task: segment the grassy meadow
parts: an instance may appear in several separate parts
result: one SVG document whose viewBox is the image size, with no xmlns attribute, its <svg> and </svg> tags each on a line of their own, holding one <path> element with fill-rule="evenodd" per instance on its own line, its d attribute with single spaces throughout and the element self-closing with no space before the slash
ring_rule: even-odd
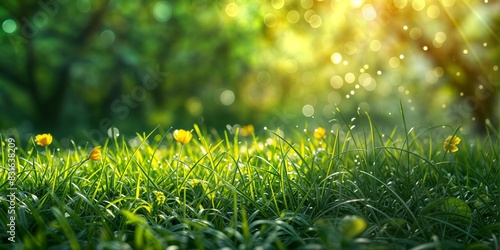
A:
<svg viewBox="0 0 500 250">
<path fill-rule="evenodd" d="M 35 139 L 27 145 L 19 146 L 15 154 L 16 167 L 15 192 L 15 242 L 9 241 L 9 198 L 8 144 L 2 146 L 2 172 L 0 222 L 1 248 L 10 249 L 326 249 L 500 249 L 500 201 L 499 134 L 493 129 L 484 137 L 463 135 L 458 127 L 442 126 L 419 128 L 406 123 L 403 112 L 393 125 L 373 123 L 366 113 L 350 119 L 337 112 L 337 120 L 313 127 L 304 123 L 286 131 L 273 128 L 234 127 L 221 132 L 197 126 L 185 128 L 193 137 L 173 138 L 175 128 L 114 137 L 100 145 L 90 141 L 86 147 L 59 148 L 57 139 L 45 146 L 36 145 Z M 89 155 L 94 146 L 101 146 L 99 155 Z M 448 136 L 458 137 L 462 141 L 453 140 L 444 145 Z"/>
</svg>

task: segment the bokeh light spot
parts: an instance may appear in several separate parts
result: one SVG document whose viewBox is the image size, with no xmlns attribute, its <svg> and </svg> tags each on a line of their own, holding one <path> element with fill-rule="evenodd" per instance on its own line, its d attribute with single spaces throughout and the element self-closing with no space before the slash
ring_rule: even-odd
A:
<svg viewBox="0 0 500 250">
<path fill-rule="evenodd" d="M 6 19 L 2 24 L 2 29 L 7 33 L 12 33 L 16 30 L 17 26 L 15 21 L 11 19 Z"/>
<path fill-rule="evenodd" d="M 410 30 L 410 37 L 415 40 L 419 39 L 422 35 L 422 33 L 421 29 L 415 27 Z"/>
<path fill-rule="evenodd" d="M 322 23 L 322 19 L 321 16 L 314 14 L 316 15 L 312 15 L 308 20 L 309 23 L 312 28 L 318 28 L 320 27 Z"/>
<path fill-rule="evenodd" d="M 364 19 L 368 21 L 372 21 L 376 19 L 377 15 L 376 11 L 373 6 L 374 5 L 368 4 L 367 4 L 363 6 L 362 11 L 362 12 Z"/>
<path fill-rule="evenodd" d="M 235 94 L 230 90 L 224 90 L 220 95 L 220 100 L 223 105 L 228 106 L 234 103 L 235 99 Z"/>
<path fill-rule="evenodd" d="M 437 32 L 435 36 L 434 40 L 439 43 L 443 43 L 445 42 L 447 38 L 446 33 L 442 32 Z"/>
<path fill-rule="evenodd" d="M 356 78 L 354 74 L 350 72 L 348 73 L 346 73 L 344 77 L 345 81 L 348 83 L 352 83 L 354 82 Z"/>
<path fill-rule="evenodd" d="M 343 81 L 342 77 L 338 75 L 335 75 L 331 77 L 330 81 L 330 85 L 335 89 L 340 89 L 343 85 Z"/>
<path fill-rule="evenodd" d="M 271 74 L 267 71 L 260 71 L 257 75 L 257 82 L 262 85 L 266 85 L 270 83 L 272 78 Z"/>
<path fill-rule="evenodd" d="M 77 0 L 76 2 L 76 6 L 79 12 L 80 11 L 82 13 L 86 13 L 90 11 L 91 7 L 91 5 L 90 1 L 86 0 Z"/>
<path fill-rule="evenodd" d="M 278 10 L 279 9 L 283 8 L 285 2 L 283 1 L 285 0 L 272 0 L 271 3 L 272 7 Z"/>
<path fill-rule="evenodd" d="M 380 50 L 381 48 L 381 42 L 378 40 L 373 40 L 371 41 L 369 46 L 372 51 L 376 52 Z"/>
<path fill-rule="evenodd" d="M 371 77 L 371 75 L 367 73 L 364 73 L 359 76 L 358 80 L 361 86 L 362 86 L 368 91 L 372 91 L 376 89 L 376 83 L 375 79 Z"/>
<path fill-rule="evenodd" d="M 389 63 L 390 67 L 395 68 L 399 67 L 400 63 L 400 59 L 397 57 L 391 57 L 389 61 Z"/>
<path fill-rule="evenodd" d="M 452 7 L 455 3 L 455 0 L 443 0 L 442 2 L 444 6 L 448 7 Z"/>
<path fill-rule="evenodd" d="M 299 22 L 300 18 L 300 14 L 299 12 L 295 10 L 292 10 L 287 13 L 287 20 L 289 23 L 293 23 L 294 24 L 298 22 Z"/>
<path fill-rule="evenodd" d="M 355 8 L 356 8 L 360 7 L 363 3 L 363 0 L 351 0 L 351 6 Z"/>
<path fill-rule="evenodd" d="M 438 6 L 434 5 L 432 5 L 428 7 L 427 12 L 428 17 L 433 19 L 438 18 L 440 14 L 440 10 Z"/>
<path fill-rule="evenodd" d="M 417 11 L 420 11 L 424 9 L 426 4 L 425 1 L 426 0 L 413 0 L 412 5 L 413 9 Z"/>
<path fill-rule="evenodd" d="M 107 131 L 107 133 L 108 137 L 112 138 L 119 137 L 120 135 L 119 129 L 115 127 L 110 127 Z"/>
<path fill-rule="evenodd" d="M 233 3 L 229 3 L 228 5 L 227 3 L 225 10 L 227 15 L 231 17 L 235 17 L 237 16 L 239 12 L 239 8 L 237 4 Z"/>
<path fill-rule="evenodd" d="M 444 74 L 444 69 L 441 67 L 436 67 L 433 71 L 435 76 L 438 77 L 442 77 Z"/>
<path fill-rule="evenodd" d="M 370 110 L 370 105 L 366 102 L 362 102 L 358 105 L 358 109 L 363 112 L 369 112 Z"/>
<path fill-rule="evenodd" d="M 394 0 L 394 4 L 396 8 L 401 9 L 405 8 L 407 4 L 407 0 Z"/>
<path fill-rule="evenodd" d="M 308 9 L 312 8 L 314 3 L 313 4 L 313 0 L 301 0 L 301 5 L 304 9 Z"/>
<path fill-rule="evenodd" d="M 264 23 L 267 27 L 271 28 L 277 25 L 278 20 L 277 19 L 276 15 L 272 14 L 273 13 L 269 13 L 264 16 Z"/>
<path fill-rule="evenodd" d="M 309 117 L 313 116 L 315 111 L 314 112 L 314 107 L 312 105 L 308 104 L 307 104 L 303 106 L 302 111 L 303 115 L 307 117 Z"/>
<path fill-rule="evenodd" d="M 329 103 L 334 105 L 339 104 L 340 104 L 341 100 L 341 95 L 337 92 L 330 92 L 328 96 L 328 101 Z"/>
<path fill-rule="evenodd" d="M 115 35 L 113 31 L 109 30 L 103 30 L 100 35 L 100 39 L 104 45 L 110 45 L 114 42 L 115 38 Z"/>
<path fill-rule="evenodd" d="M 333 53 L 331 57 L 331 61 L 335 64 L 340 64 L 338 63 L 342 62 L 342 56 L 341 54 L 336 52 L 337 53 Z"/>
<path fill-rule="evenodd" d="M 153 10 L 153 14 L 156 20 L 160 22 L 165 22 L 169 20 L 171 18 L 172 14 L 172 8 L 170 4 L 168 2 L 164 1 L 160 1 L 156 3 Z"/>
</svg>

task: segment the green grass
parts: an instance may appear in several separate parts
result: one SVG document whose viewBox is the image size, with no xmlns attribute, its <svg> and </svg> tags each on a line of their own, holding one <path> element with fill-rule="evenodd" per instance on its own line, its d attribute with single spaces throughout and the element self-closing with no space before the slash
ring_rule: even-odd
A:
<svg viewBox="0 0 500 250">
<path fill-rule="evenodd" d="M 7 226 L 9 220 L 7 182 L 1 185 L 0 233 L 3 247 L 17 249 L 416 249 L 500 249 L 500 200 L 499 135 L 495 131 L 482 138 L 469 137 L 452 127 L 409 128 L 402 112 L 400 122 L 385 132 L 363 114 L 350 121 L 337 112 L 338 120 L 322 125 L 331 129 L 323 140 L 312 137 L 313 128 L 296 128 L 285 131 L 263 129 L 248 138 L 229 131 L 218 133 L 194 126 L 192 141 L 183 146 L 172 139 L 171 132 L 157 129 L 148 134 L 110 139 L 102 145 L 103 159 L 97 162 L 85 161 L 92 146 L 58 149 L 57 140 L 46 148 L 30 144 L 16 151 L 17 173 L 16 243 L 8 243 Z M 443 150 L 444 138 L 455 133 L 462 139 L 458 152 L 450 153 Z M 6 166 L 8 154 L 4 145 L 1 156 L 2 166 Z M 7 180 L 7 167 L 2 167 L 1 178 Z"/>
</svg>

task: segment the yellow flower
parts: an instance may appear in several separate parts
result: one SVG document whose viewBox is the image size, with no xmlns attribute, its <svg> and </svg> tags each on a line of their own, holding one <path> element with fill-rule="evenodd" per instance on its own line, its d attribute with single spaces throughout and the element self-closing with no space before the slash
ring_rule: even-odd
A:
<svg viewBox="0 0 500 250">
<path fill-rule="evenodd" d="M 153 191 L 153 195 L 154 194 L 156 199 L 156 203 L 160 204 L 158 205 L 163 205 L 165 203 L 166 199 L 166 198 L 163 192 L 159 191 Z"/>
<path fill-rule="evenodd" d="M 90 152 L 89 159 L 90 159 L 94 161 L 98 161 L 101 160 L 102 157 L 101 152 L 100 150 L 101 146 L 97 146 Z"/>
<path fill-rule="evenodd" d="M 182 144 L 185 144 L 189 142 L 192 138 L 192 133 L 189 131 L 184 130 L 182 129 L 178 129 L 180 130 L 175 130 L 173 133 L 174 139 L 178 142 Z"/>
<path fill-rule="evenodd" d="M 461 139 L 457 136 L 448 136 L 445 140 L 443 147 L 447 152 L 454 152 L 458 151 L 458 147 L 456 145 L 460 143 Z"/>
<path fill-rule="evenodd" d="M 3 148 L 4 145 L 5 147 L 5 142 L 3 140 L 1 144 Z"/>
<path fill-rule="evenodd" d="M 245 137 L 253 134 L 254 132 L 254 126 L 251 124 L 244 126 L 241 127 L 241 135 Z"/>
<path fill-rule="evenodd" d="M 319 127 L 315 129 L 313 133 L 314 137 L 318 139 L 321 139 L 326 137 L 326 131 L 323 127 Z"/>
<path fill-rule="evenodd" d="M 51 134 L 50 133 L 48 134 L 39 134 L 35 136 L 37 145 L 42 146 L 47 146 L 51 144 L 53 139 Z"/>
</svg>

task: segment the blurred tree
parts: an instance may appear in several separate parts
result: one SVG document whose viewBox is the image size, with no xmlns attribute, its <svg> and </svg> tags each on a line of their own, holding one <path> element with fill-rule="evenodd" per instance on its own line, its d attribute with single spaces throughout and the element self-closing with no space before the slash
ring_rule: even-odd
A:
<svg viewBox="0 0 500 250">
<path fill-rule="evenodd" d="M 131 132 L 161 125 L 189 126 L 194 122 L 204 122 L 207 126 L 222 128 L 228 123 L 265 123 L 273 120 L 275 115 L 296 119 L 313 117 L 328 120 L 339 104 L 346 110 L 368 110 L 375 119 L 384 119 L 400 97 L 408 102 L 415 117 L 426 115 L 435 123 L 461 123 L 474 117 L 479 131 L 484 131 L 484 121 L 488 119 L 497 125 L 498 61 L 500 50 L 498 34 L 500 6 L 499 2 L 402 0 L 386 1 L 315 1 L 311 0 L 291 1 L 150 1 L 130 2 L 81 0 L 76 2 L 52 0 L 34 2 L 6 0 L 0 3 L 0 19 L 3 23 L 0 38 L 0 105 L 13 108 L 1 114 L 0 127 L 16 126 L 21 120 L 32 120 L 37 130 L 59 130 L 72 133 L 95 127 L 103 133 L 112 125 Z"/>
</svg>

